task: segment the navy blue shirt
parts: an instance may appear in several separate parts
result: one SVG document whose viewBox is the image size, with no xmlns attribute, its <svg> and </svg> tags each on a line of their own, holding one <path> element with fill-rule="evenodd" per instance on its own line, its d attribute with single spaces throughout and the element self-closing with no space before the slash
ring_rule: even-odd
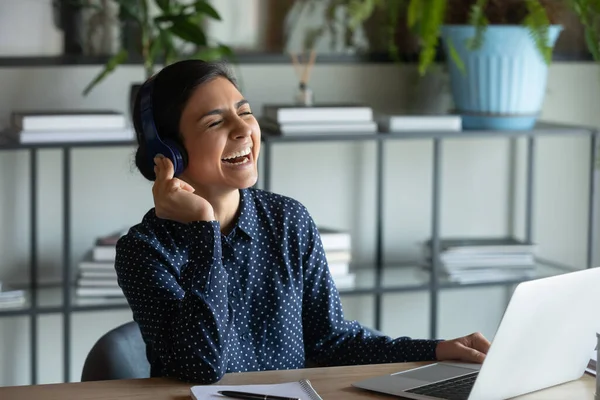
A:
<svg viewBox="0 0 600 400">
<path fill-rule="evenodd" d="M 372 334 L 357 322 L 345 320 L 338 292 L 330 274 L 318 230 L 311 216 L 302 204 L 291 198 L 255 189 L 240 190 L 240 210 L 234 227 L 228 235 L 221 234 L 218 221 L 200 221 L 184 224 L 158 218 L 153 209 L 117 243 L 116 269 L 119 283 L 132 310 L 146 344 L 152 376 L 169 376 L 190 382 L 211 383 L 218 381 L 227 372 L 304 368 L 308 361 L 323 366 L 434 360 L 437 340 L 415 340 L 405 337 L 395 339 Z"/>
</svg>

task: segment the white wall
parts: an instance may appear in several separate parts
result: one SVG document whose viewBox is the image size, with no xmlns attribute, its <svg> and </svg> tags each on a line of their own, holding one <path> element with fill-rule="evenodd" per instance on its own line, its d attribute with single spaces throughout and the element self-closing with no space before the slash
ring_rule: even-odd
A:
<svg viewBox="0 0 600 400">
<path fill-rule="evenodd" d="M 319 223 L 353 230 L 355 259 L 372 260 L 374 244 L 374 148 L 373 144 L 336 143 L 278 145 L 274 150 L 273 190 L 293 196 L 304 202 Z M 444 144 L 442 234 L 502 234 L 509 228 L 509 142 L 496 138 L 464 139 Z M 72 155 L 72 206 L 73 260 L 79 259 L 97 236 L 136 223 L 152 204 L 150 187 L 132 167 L 133 148 L 75 149 Z M 542 255 L 584 267 L 589 144 L 583 137 L 543 138 L 538 147 L 536 198 L 536 234 Z M 0 120 L 6 121 L 11 110 L 42 108 L 116 108 L 125 112 L 129 85 L 142 78 L 141 67 L 122 67 L 84 99 L 79 93 L 99 67 L 58 67 L 54 68 L 0 68 Z M 431 153 L 430 141 L 386 142 L 385 199 L 385 231 L 386 259 L 392 261 L 417 256 L 419 242 L 430 235 Z M 312 76 L 318 101 L 354 100 L 385 108 L 407 106 L 416 99 L 414 68 L 391 65 L 319 65 Z M 29 224 L 28 205 L 28 159 L 25 151 L 0 152 L 0 280 L 21 280 L 27 277 Z M 584 64 L 556 64 L 551 67 L 543 119 L 600 126 L 597 67 Z M 452 337 L 480 330 L 492 338 L 507 301 L 507 290 L 501 288 L 446 290 L 440 296 L 440 337 Z M 40 256 L 46 282 L 61 278 L 61 159 L 58 150 L 40 151 L 39 212 Z M 263 103 L 290 101 L 295 86 L 292 68 L 284 65 L 244 65 L 239 68 L 247 96 L 258 113 Z M 382 330 L 389 335 L 428 336 L 429 300 L 426 292 L 385 295 Z M 0 385 L 28 384 L 28 326 L 26 318 L 0 318 Z M 127 311 L 78 314 L 73 319 L 72 380 L 78 380 L 85 355 L 98 336 L 132 317 Z M 61 381 L 61 317 L 52 315 L 40 317 L 40 382 Z M 348 317 L 373 324 L 371 296 L 343 298 Z M 523 188 L 523 146 L 518 147 L 518 187 Z M 522 205 L 523 189 L 516 191 Z M 517 216 L 522 216 L 522 207 L 517 207 Z"/>
</svg>

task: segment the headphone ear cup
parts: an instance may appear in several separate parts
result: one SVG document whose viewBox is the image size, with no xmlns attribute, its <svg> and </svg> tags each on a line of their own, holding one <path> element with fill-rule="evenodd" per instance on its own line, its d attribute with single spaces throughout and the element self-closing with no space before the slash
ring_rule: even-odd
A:
<svg viewBox="0 0 600 400">
<path fill-rule="evenodd" d="M 165 144 L 170 150 L 170 158 L 174 166 L 174 175 L 176 176 L 180 175 L 184 171 L 187 166 L 188 160 L 187 153 L 183 147 L 177 143 L 171 140 L 165 140 Z"/>
</svg>

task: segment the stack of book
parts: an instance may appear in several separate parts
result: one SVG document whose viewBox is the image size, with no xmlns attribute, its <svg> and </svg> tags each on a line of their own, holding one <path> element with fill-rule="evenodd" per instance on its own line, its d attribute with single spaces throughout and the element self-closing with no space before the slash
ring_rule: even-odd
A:
<svg viewBox="0 0 600 400">
<path fill-rule="evenodd" d="M 285 105 L 279 104 L 266 104 L 263 108 L 263 114 L 260 123 L 263 130 L 282 135 L 304 135 L 327 134 L 361 134 L 376 133 L 378 129 L 377 123 L 374 119 L 373 109 L 368 106 L 356 104 L 324 104 L 312 106 Z"/>
<path fill-rule="evenodd" d="M 338 290 L 342 290 L 354 288 L 355 284 L 355 274 L 350 272 L 351 252 L 351 236 L 349 232 L 334 229 L 325 227 L 318 228 L 331 275 L 334 282 Z"/>
<path fill-rule="evenodd" d="M 0 308 L 5 308 L 18 307 L 23 305 L 26 300 L 25 291 L 18 289 L 10 289 L 6 287 L 3 287 L 1 280 L 0 282 Z"/>
<path fill-rule="evenodd" d="M 120 231 L 97 239 L 95 245 L 85 258 L 78 264 L 78 272 L 76 292 L 77 296 L 81 298 L 92 298 L 123 297 L 123 293 L 117 282 L 117 277 L 115 269 L 116 247 L 117 240 L 125 233 Z"/>
<path fill-rule="evenodd" d="M 480 282 L 531 279 L 535 273 L 535 245 L 530 243 L 511 238 L 449 238 L 440 240 L 440 251 L 439 258 L 443 271 L 449 280 L 462 283 L 475 283 Z M 424 244 L 424 249 L 427 265 L 431 267 L 431 241 L 429 240 Z"/>
<path fill-rule="evenodd" d="M 133 131 L 128 124 L 127 119 L 123 113 L 113 111 L 97 110 L 75 110 L 63 111 L 48 110 L 44 111 L 12 111 L 10 127 L 3 134 L 4 138 L 24 144 L 39 143 L 74 142 L 83 142 L 98 141 L 102 142 L 117 141 L 131 141 L 135 138 Z"/>
<path fill-rule="evenodd" d="M 597 370 L 597 349 L 594 349 L 594 350 L 591 355 L 590 359 L 586 368 L 586 372 L 587 372 L 595 376 L 597 375 L 596 368 Z"/>
<path fill-rule="evenodd" d="M 419 114 L 403 113 L 378 113 L 375 117 L 379 127 L 382 132 L 422 132 L 427 131 L 431 132 L 448 131 L 462 131 L 462 119 L 460 115 L 450 114 Z"/>
</svg>

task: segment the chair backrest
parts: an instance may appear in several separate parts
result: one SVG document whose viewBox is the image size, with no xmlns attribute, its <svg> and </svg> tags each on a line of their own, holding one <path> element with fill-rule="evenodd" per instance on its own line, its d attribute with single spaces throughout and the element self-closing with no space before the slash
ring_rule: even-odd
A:
<svg viewBox="0 0 600 400">
<path fill-rule="evenodd" d="M 88 354 L 84 363 L 82 374 L 81 381 L 94 381 L 103 380 L 126 379 L 146 378 L 150 377 L 150 366 L 147 360 L 146 353 L 146 347 L 141 335 L 139 328 L 136 322 L 132 321 L 116 328 L 103 335 L 95 344 Z"/>
</svg>

